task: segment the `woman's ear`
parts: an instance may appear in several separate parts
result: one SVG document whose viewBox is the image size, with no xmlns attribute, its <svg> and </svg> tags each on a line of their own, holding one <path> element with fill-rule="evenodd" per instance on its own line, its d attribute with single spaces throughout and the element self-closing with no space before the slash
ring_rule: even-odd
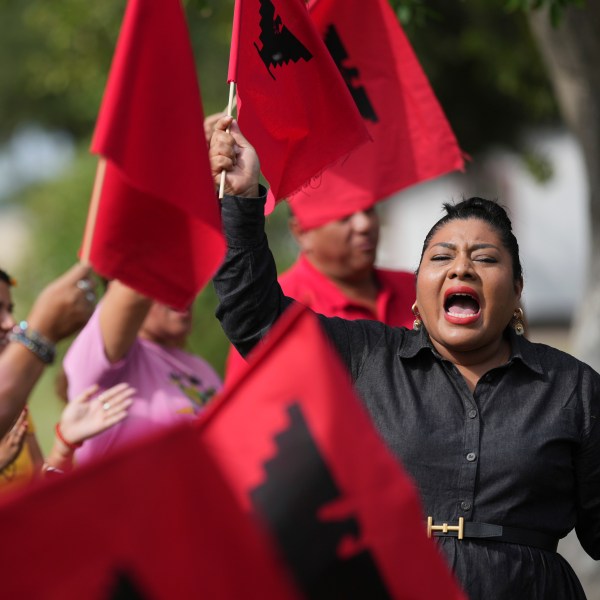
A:
<svg viewBox="0 0 600 600">
<path fill-rule="evenodd" d="M 514 287 L 517 298 L 520 299 L 523 290 L 524 282 L 522 277 L 519 277 L 515 282 Z"/>
</svg>

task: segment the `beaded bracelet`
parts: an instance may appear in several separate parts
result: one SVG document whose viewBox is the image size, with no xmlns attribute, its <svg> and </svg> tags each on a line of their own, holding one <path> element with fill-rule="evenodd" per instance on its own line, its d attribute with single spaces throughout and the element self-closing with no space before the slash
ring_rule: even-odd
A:
<svg viewBox="0 0 600 600">
<path fill-rule="evenodd" d="M 55 345 L 36 331 L 29 328 L 27 321 L 21 321 L 19 324 L 14 326 L 9 336 L 10 340 L 22 344 L 38 357 L 44 364 L 50 364 L 54 362 L 56 351 Z"/>
<path fill-rule="evenodd" d="M 84 442 L 70 442 L 65 439 L 63 435 L 60 426 L 59 421 L 55 426 L 55 431 L 56 435 L 61 442 L 68 448 L 72 451 L 74 451 L 82 446 Z"/>
</svg>

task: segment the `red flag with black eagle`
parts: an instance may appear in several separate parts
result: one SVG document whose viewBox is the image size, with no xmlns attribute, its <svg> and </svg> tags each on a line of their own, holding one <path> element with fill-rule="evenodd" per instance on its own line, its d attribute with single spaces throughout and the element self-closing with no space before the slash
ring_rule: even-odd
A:
<svg viewBox="0 0 600 600">
<path fill-rule="evenodd" d="M 286 197 L 308 183 L 313 177 L 370 139 L 365 125 L 340 74 L 309 16 L 304 0 L 236 0 L 228 80 L 237 84 L 238 119 L 241 130 L 257 151 L 260 158 L 262 171 L 276 200 Z"/>
<path fill-rule="evenodd" d="M 184 13 L 179 0 L 129 0 L 112 64 L 92 143 L 92 151 L 102 156 L 99 167 L 97 216 L 93 201 L 81 254 L 84 260 L 89 259 L 96 271 L 107 278 L 116 278 L 142 293 L 175 308 L 187 308 L 217 269 L 224 255 L 225 245 L 204 134 L 201 97 Z M 106 169 L 103 180 L 100 170 L 105 163 Z"/>
<path fill-rule="evenodd" d="M 324 171 L 311 185 L 295 193 L 289 200 L 293 211 L 303 228 L 310 229 L 366 208 L 404 188 L 458 169 L 463 170 L 463 156 L 456 139 L 406 36 L 387 0 L 309 0 L 310 15 L 343 77 L 370 133 L 373 141 L 360 147 L 345 160 Z"/>
<path fill-rule="evenodd" d="M 41 483 L 24 494 L 0 500 L 0 527 L 5 541 L 0 548 L 0 562 L 2 566 L 2 596 L 7 599 L 82 600 L 194 600 L 201 598 L 213 600 L 268 599 L 297 600 L 301 599 L 269 539 L 241 509 L 214 463 L 198 443 L 197 433 L 188 423 L 151 436 L 98 461 L 81 467 L 68 475 L 55 475 L 55 480 Z"/>
<path fill-rule="evenodd" d="M 445 600 L 465 600 L 432 540 L 426 538 L 424 521 L 416 488 L 374 429 L 368 415 L 354 393 L 346 370 L 322 333 L 315 315 L 298 303 L 287 310 L 265 340 L 250 356 L 248 368 L 231 381 L 219 399 L 215 399 L 199 421 L 201 444 L 215 460 L 241 502 L 260 519 L 273 538 L 298 587 L 307 599 L 342 598 Z"/>
</svg>

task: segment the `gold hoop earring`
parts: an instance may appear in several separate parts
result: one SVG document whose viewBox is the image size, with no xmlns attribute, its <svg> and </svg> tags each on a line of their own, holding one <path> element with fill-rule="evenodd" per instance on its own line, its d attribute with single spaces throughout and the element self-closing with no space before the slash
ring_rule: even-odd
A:
<svg viewBox="0 0 600 600">
<path fill-rule="evenodd" d="M 523 309 L 517 308 L 513 314 L 512 320 L 512 324 L 516 334 L 520 336 L 524 334 L 525 330 L 523 321 L 524 317 Z"/>
<path fill-rule="evenodd" d="M 415 319 L 413 323 L 413 330 L 418 331 L 422 328 L 422 322 L 418 309 L 416 301 L 412 306 L 412 311 L 415 317 Z"/>
</svg>

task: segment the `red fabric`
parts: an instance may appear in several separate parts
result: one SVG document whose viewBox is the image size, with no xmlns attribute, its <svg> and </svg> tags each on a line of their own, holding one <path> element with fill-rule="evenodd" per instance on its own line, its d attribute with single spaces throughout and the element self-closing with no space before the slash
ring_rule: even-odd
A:
<svg viewBox="0 0 600 600">
<path fill-rule="evenodd" d="M 391 326 L 412 328 L 414 318 L 411 309 L 416 293 L 414 274 L 406 271 L 394 271 L 375 269 L 374 272 L 380 286 L 376 302 L 376 314 L 370 308 L 346 296 L 334 283 L 318 270 L 301 254 L 295 264 L 278 279 L 285 294 L 297 300 L 317 313 L 332 317 L 337 316 L 348 320 L 365 319 L 377 320 Z"/>
<path fill-rule="evenodd" d="M 237 66 L 239 51 L 239 47 L 240 27 L 241 23 L 240 18 L 240 14 L 242 2 L 236 0 L 234 6 L 234 12 L 229 60 L 228 71 L 228 83 L 236 82 L 237 76 L 237 72 L 238 66 Z"/>
<path fill-rule="evenodd" d="M 129 0 L 92 143 L 92 151 L 107 158 L 107 167 L 89 259 L 98 272 L 108 278 L 117 278 L 145 294 L 173 307 L 184 308 L 190 305 L 196 295 L 211 277 L 223 258 L 225 248 L 203 129 L 203 113 L 193 56 L 184 15 L 179 0 Z"/>
<path fill-rule="evenodd" d="M 377 320 L 391 326 L 412 328 L 414 318 L 411 309 L 416 294 L 414 274 L 406 271 L 391 271 L 379 269 L 374 270 L 380 286 L 376 304 L 377 313 L 373 313 L 369 307 L 358 303 L 344 294 L 334 283 L 319 271 L 301 254 L 295 264 L 279 277 L 279 282 L 285 295 L 295 299 L 315 312 L 330 317 L 339 317 L 351 320 L 362 319 Z M 239 371 L 247 367 L 247 363 L 232 345 L 226 362 L 226 380 L 236 377 Z"/>
<path fill-rule="evenodd" d="M 293 195 L 289 202 L 303 229 L 309 229 L 366 208 L 400 190 L 419 182 L 436 177 L 464 166 L 463 157 L 454 135 L 419 63 L 387 0 L 312 0 L 309 6 L 312 19 L 331 49 L 338 40 L 348 56 L 337 59 L 347 72 L 349 82 L 361 99 L 365 121 L 373 142 L 362 146 L 344 161 L 328 169 L 308 187 Z M 338 56 L 344 56 L 338 45 Z"/>
<path fill-rule="evenodd" d="M 368 133 L 345 84 L 308 15 L 304 0 L 236 0 L 229 79 L 237 84 L 238 119 L 241 130 L 256 149 L 261 160 L 262 171 L 270 186 L 275 199 L 279 200 L 305 185 L 310 179 L 369 139 Z"/>
<path fill-rule="evenodd" d="M 336 583 L 339 597 L 392 598 L 434 600 L 463 598 L 433 542 L 425 536 L 424 521 L 415 487 L 376 432 L 367 414 L 354 393 L 346 371 L 324 337 L 315 316 L 299 304 L 287 310 L 251 359 L 251 367 L 210 405 L 199 422 L 201 440 L 221 468 L 240 500 L 253 507 L 277 541 L 280 553 L 286 560 L 300 590 L 310 597 L 328 597 L 319 586 L 331 576 Z M 346 594 L 340 591 L 343 584 L 359 586 L 364 575 L 364 561 L 355 572 L 340 565 L 346 561 L 353 564 L 366 554 L 372 558 L 373 571 L 388 593 Z"/>
<path fill-rule="evenodd" d="M 159 600 L 210 598 L 224 600 L 282 598 L 287 600 L 298 599 L 268 540 L 241 510 L 211 460 L 198 444 L 197 434 L 189 425 L 164 432 L 107 459 L 36 487 L 32 492 L 1 504 L 0 525 L 5 542 L 0 549 L 2 569 L 2 594 L 4 598 L 43 598 L 47 600 L 107 600 L 126 597 Z M 138 594 L 116 594 L 116 575 L 121 572 Z"/>
</svg>

